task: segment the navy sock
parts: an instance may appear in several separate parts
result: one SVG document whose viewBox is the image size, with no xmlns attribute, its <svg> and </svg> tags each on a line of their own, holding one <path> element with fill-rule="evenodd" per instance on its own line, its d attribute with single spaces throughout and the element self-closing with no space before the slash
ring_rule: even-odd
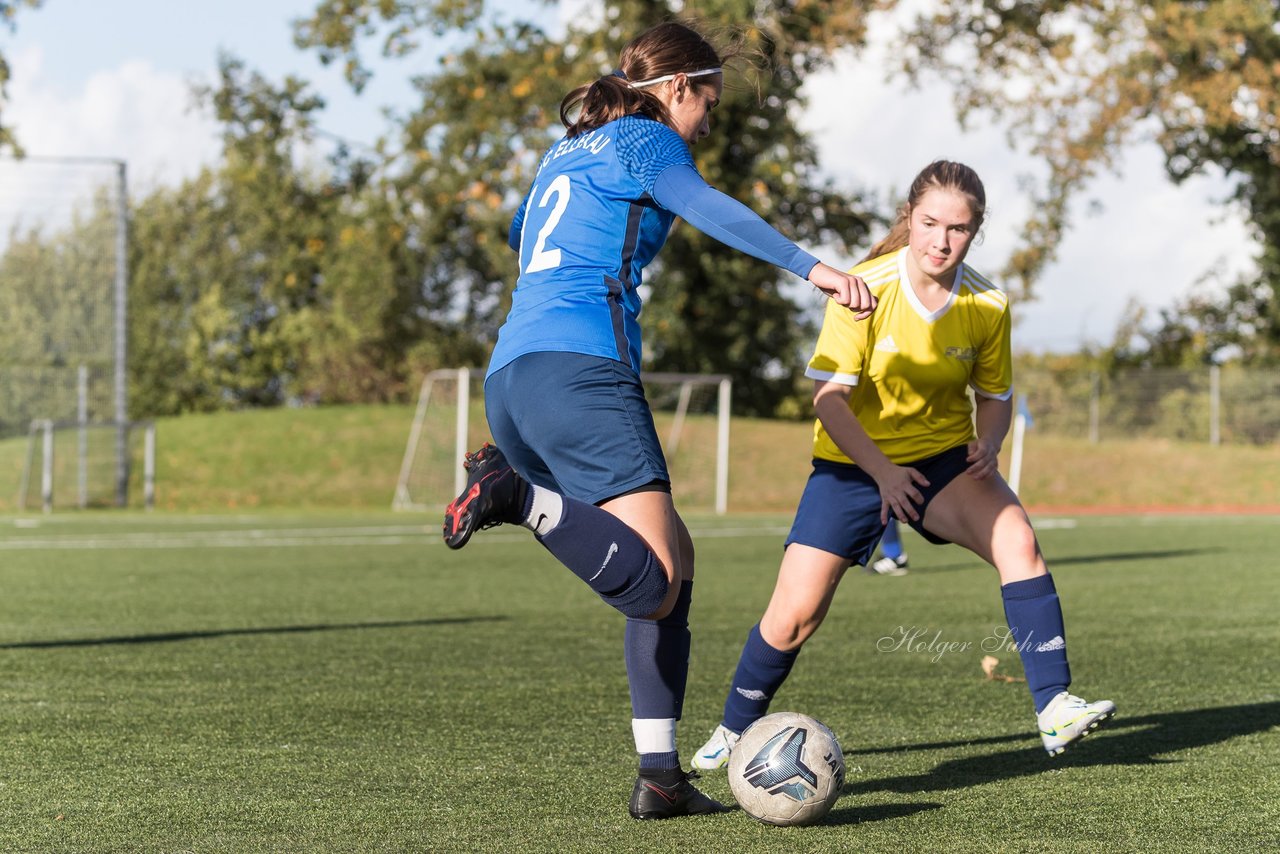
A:
<svg viewBox="0 0 1280 854">
<path fill-rule="evenodd" d="M 635 719 L 681 719 L 688 671 L 691 635 L 687 626 L 692 594 L 692 581 L 684 581 L 673 609 L 667 616 L 659 620 L 645 620 L 633 618 L 627 620 L 624 647 L 633 714 Z M 640 767 L 647 770 L 679 768 L 678 752 L 640 753 Z"/>
<path fill-rule="evenodd" d="M 753 722 L 766 714 L 773 696 L 788 676 L 799 653 L 799 649 L 788 652 L 776 649 L 763 640 L 757 623 L 749 632 L 724 707 L 724 726 L 740 734 Z"/>
<path fill-rule="evenodd" d="M 629 617 L 644 617 L 656 611 L 666 596 L 668 588 L 667 577 L 658 559 L 639 536 L 619 518 L 593 505 L 565 497 L 561 520 L 553 530 L 537 538 L 556 558 L 586 583 L 607 603 Z"/>
<path fill-rule="evenodd" d="M 902 555 L 903 551 L 898 523 L 891 518 L 882 537 L 880 544 L 881 551 L 884 556 L 895 560 Z"/>
<path fill-rule="evenodd" d="M 1059 598 L 1051 575 L 1046 575 L 1006 584 L 1001 587 L 1006 618 L 1013 638 L 1017 645 L 1036 710 L 1040 712 L 1055 696 L 1068 688 L 1071 680 L 1067 657 L 1064 624 Z"/>
<path fill-rule="evenodd" d="M 692 582 L 684 581 L 673 609 L 667 616 L 659 620 L 627 619 L 625 638 L 625 656 L 634 718 L 681 718 L 689 662 L 690 640 L 688 617 L 692 593 Z"/>
<path fill-rule="evenodd" d="M 670 767 L 651 767 L 641 764 L 640 775 L 656 782 L 665 787 L 670 787 L 675 785 L 685 778 L 685 774 L 681 770 L 678 764 Z"/>
<path fill-rule="evenodd" d="M 672 771 L 680 767 L 678 752 L 673 751 L 661 753 L 645 753 L 640 755 L 640 774 L 647 777 L 660 777 L 659 772 Z M 672 783 L 677 782 L 673 778 Z"/>
</svg>

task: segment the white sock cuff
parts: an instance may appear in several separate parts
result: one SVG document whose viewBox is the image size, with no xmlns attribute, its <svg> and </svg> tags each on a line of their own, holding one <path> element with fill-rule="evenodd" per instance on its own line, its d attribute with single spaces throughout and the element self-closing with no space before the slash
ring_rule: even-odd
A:
<svg viewBox="0 0 1280 854">
<path fill-rule="evenodd" d="M 676 721 L 673 717 L 665 719 L 632 719 L 632 726 L 637 754 L 658 753 L 670 753 L 676 751 Z"/>
<path fill-rule="evenodd" d="M 522 524 L 539 536 L 545 535 L 559 525 L 563 514 L 563 497 L 554 491 L 531 484 L 528 486 L 532 491 L 531 511 Z"/>
</svg>

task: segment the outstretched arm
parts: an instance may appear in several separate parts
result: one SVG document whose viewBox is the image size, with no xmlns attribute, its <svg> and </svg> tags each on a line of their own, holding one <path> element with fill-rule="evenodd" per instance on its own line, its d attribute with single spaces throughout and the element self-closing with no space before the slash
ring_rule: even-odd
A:
<svg viewBox="0 0 1280 854">
<path fill-rule="evenodd" d="M 809 281 L 833 299 L 864 317 L 875 307 L 875 301 L 860 278 L 843 273 L 819 261 L 773 228 L 748 207 L 709 186 L 693 167 L 676 164 L 664 170 L 655 181 L 652 195 L 658 204 L 683 218 L 699 230 L 736 249 L 790 271 Z"/>
</svg>

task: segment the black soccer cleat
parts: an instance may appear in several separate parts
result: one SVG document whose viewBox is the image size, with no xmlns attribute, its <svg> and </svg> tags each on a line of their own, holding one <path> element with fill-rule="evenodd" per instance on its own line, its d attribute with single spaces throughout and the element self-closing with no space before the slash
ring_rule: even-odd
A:
<svg viewBox="0 0 1280 854">
<path fill-rule="evenodd" d="M 446 545 L 453 549 L 460 549 L 466 544 L 474 532 L 501 524 L 521 521 L 529 485 L 510 467 L 500 449 L 486 442 L 479 450 L 465 455 L 464 468 L 469 472 L 465 490 L 446 507 L 443 528 L 443 535 Z"/>
<path fill-rule="evenodd" d="M 663 819 L 689 815 L 705 815 L 729 812 L 729 808 L 699 791 L 690 781 L 687 773 L 677 771 L 678 780 L 673 785 L 666 785 L 653 778 L 642 775 L 637 777 L 629 804 L 630 815 L 637 820 Z"/>
</svg>

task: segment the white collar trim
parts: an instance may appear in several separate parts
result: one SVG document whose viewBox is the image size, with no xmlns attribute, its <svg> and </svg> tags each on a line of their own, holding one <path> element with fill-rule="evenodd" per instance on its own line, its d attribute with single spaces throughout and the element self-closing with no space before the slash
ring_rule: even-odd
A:
<svg viewBox="0 0 1280 854">
<path fill-rule="evenodd" d="M 964 271 L 964 266 L 963 262 L 957 267 L 954 279 L 946 302 L 935 311 L 930 312 L 919 299 L 911 283 L 906 262 L 909 247 L 904 247 L 901 251 L 898 261 L 898 268 L 901 289 L 904 293 L 908 302 L 922 319 L 930 323 L 934 322 L 947 313 L 955 302 L 959 292 Z"/>
</svg>

